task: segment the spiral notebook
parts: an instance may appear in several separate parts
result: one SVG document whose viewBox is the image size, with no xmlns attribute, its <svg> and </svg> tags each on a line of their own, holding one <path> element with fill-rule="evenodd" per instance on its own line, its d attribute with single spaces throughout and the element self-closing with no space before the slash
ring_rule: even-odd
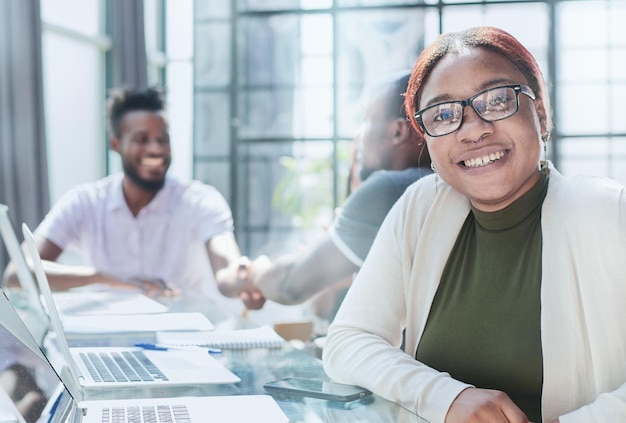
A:
<svg viewBox="0 0 626 423">
<path fill-rule="evenodd" d="M 268 325 L 264 325 L 253 329 L 222 330 L 195 332 L 157 332 L 157 343 L 166 346 L 198 346 L 210 348 L 231 349 L 274 348 L 281 348 L 286 341 L 281 337 Z"/>
</svg>

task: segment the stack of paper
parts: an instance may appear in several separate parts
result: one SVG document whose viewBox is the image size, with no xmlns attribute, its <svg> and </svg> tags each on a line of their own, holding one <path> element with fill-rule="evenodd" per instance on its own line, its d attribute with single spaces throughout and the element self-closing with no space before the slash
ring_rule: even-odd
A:
<svg viewBox="0 0 626 423">
<path fill-rule="evenodd" d="M 64 315 L 62 320 L 63 328 L 70 346 L 132 346 L 136 343 L 155 343 L 157 331 L 182 331 L 186 333 L 193 333 L 197 331 L 207 332 L 214 329 L 214 325 L 201 313 L 194 312 L 192 313 L 171 313 L 128 315 L 105 315 L 101 316 L 93 315 L 84 316 L 72 315 Z"/>
</svg>

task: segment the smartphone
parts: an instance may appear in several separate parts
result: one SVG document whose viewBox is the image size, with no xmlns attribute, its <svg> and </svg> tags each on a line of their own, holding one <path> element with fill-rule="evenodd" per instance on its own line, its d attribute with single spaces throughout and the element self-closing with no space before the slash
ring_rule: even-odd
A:
<svg viewBox="0 0 626 423">
<path fill-rule="evenodd" d="M 359 386 L 306 378 L 290 377 L 266 383 L 263 387 L 270 392 L 299 395 L 324 399 L 335 401 L 347 402 L 357 400 L 372 395 L 372 392 Z"/>
</svg>

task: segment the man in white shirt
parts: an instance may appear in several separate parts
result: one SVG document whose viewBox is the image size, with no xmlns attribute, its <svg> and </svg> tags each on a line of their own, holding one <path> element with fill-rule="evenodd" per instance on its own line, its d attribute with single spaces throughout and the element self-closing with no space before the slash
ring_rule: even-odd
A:
<svg viewBox="0 0 626 423">
<path fill-rule="evenodd" d="M 171 149 L 163 95 L 157 88 L 140 91 L 127 89 L 114 91 L 107 104 L 111 148 L 121 156 L 123 173 L 111 175 L 95 182 L 81 185 L 67 192 L 53 207 L 35 231 L 39 251 L 46 264 L 47 275 L 54 289 L 66 289 L 100 282 L 112 286 L 134 286 L 153 296 L 181 294 L 195 299 L 213 298 L 219 301 L 225 301 L 217 289 L 213 274 L 239 258 L 240 252 L 234 237 L 232 214 L 224 197 L 213 187 L 197 181 L 180 182 L 166 175 L 171 161 Z M 83 259 L 86 266 L 71 266 L 54 263 L 67 248 L 76 248 Z M 12 280 L 14 272 L 10 265 L 5 273 L 5 283 Z"/>
</svg>

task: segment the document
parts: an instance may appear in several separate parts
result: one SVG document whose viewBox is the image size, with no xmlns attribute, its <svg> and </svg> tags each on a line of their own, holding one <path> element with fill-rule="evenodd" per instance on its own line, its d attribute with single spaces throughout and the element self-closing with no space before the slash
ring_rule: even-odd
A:
<svg viewBox="0 0 626 423">
<path fill-rule="evenodd" d="M 105 315 L 101 316 L 93 315 L 64 315 L 62 319 L 62 325 L 70 346 L 106 346 L 110 345 L 125 346 L 132 346 L 139 342 L 156 342 L 156 332 L 182 331 L 189 333 L 200 331 L 206 332 L 214 330 L 214 324 L 200 313 L 193 312 L 189 313 L 169 313 L 134 315 Z"/>
<path fill-rule="evenodd" d="M 157 332 L 157 344 L 168 346 L 198 346 L 210 348 L 233 349 L 266 348 L 280 348 L 287 342 L 275 332 L 270 326 L 265 325 L 257 328 L 249 329 L 205 331 L 187 332 L 183 331 L 171 332 Z"/>
</svg>

